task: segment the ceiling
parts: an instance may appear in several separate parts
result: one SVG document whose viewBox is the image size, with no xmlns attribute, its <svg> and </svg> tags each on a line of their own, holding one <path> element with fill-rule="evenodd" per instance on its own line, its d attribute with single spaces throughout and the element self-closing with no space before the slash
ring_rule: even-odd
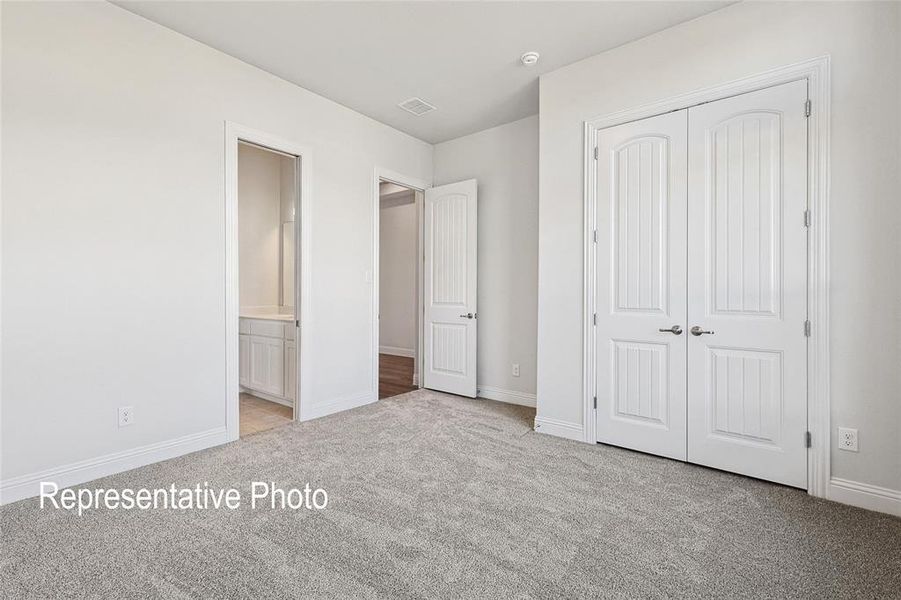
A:
<svg viewBox="0 0 901 600">
<path fill-rule="evenodd" d="M 731 2 L 714 1 L 624 2 L 385 2 L 141 1 L 119 0 L 118 5 L 427 142 L 437 143 L 538 113 L 538 75 L 721 8 Z M 404 112 L 396 104 L 417 95 L 439 109 L 419 117 Z M 519 56 L 528 50 L 541 53 L 539 64 L 528 68 L 519 63 Z"/>
</svg>

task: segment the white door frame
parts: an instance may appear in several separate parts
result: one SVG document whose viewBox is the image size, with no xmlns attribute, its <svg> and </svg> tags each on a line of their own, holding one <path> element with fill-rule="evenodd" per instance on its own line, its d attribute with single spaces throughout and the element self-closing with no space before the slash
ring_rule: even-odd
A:
<svg viewBox="0 0 901 600">
<path fill-rule="evenodd" d="M 311 322 L 310 290 L 311 276 L 311 260 L 312 152 L 307 146 L 232 122 L 225 121 L 225 298 L 226 385 L 225 408 L 227 440 L 233 441 L 239 438 L 239 295 L 238 167 L 238 142 L 243 141 L 297 157 L 300 163 L 297 194 L 295 224 L 295 318 L 302 326 L 296 330 L 296 365 L 297 381 L 294 396 L 293 419 L 305 420 L 305 409 L 310 403 L 312 350 L 310 336 L 304 333 Z"/>
<path fill-rule="evenodd" d="M 378 400 L 379 370 L 379 348 L 380 276 L 379 262 L 380 254 L 380 182 L 385 181 L 409 188 L 416 192 L 417 230 L 417 344 L 414 371 L 414 377 L 418 376 L 418 380 L 414 380 L 414 385 L 422 388 L 423 326 L 423 198 L 425 191 L 433 186 L 430 182 L 405 175 L 378 166 L 374 168 L 372 199 L 372 237 L 373 243 L 371 320 L 372 324 L 371 338 L 372 342 L 372 389 L 374 400 Z"/>
<path fill-rule="evenodd" d="M 594 402 L 596 380 L 594 354 L 595 333 L 592 321 L 596 305 L 594 232 L 595 228 L 596 178 L 594 150 L 599 130 L 621 124 L 801 79 L 808 80 L 808 94 L 812 108 L 808 123 L 808 205 L 811 215 L 808 243 L 808 316 L 812 324 L 808 345 L 808 426 L 812 439 L 812 445 L 808 452 L 808 494 L 826 498 L 829 484 L 831 432 L 830 420 L 829 349 L 829 258 L 830 110 L 830 56 L 823 56 L 723 84 L 695 91 L 641 106 L 596 117 L 584 122 L 584 228 L 583 283 L 583 412 L 584 440 L 589 443 L 597 443 Z"/>
</svg>

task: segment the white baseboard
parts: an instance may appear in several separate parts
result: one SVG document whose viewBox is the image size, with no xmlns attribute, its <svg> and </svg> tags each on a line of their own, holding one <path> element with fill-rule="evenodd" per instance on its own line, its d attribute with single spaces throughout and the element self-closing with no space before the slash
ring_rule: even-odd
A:
<svg viewBox="0 0 901 600">
<path fill-rule="evenodd" d="M 257 397 L 258 398 L 272 402 L 291 408 L 293 408 L 294 404 L 292 400 L 275 396 L 262 392 L 241 387 L 240 388 L 240 392 Z"/>
<path fill-rule="evenodd" d="M 343 411 L 367 405 L 378 401 L 378 392 L 367 392 L 348 396 L 332 401 L 306 407 L 301 402 L 299 420 L 305 421 L 322 417 Z"/>
<path fill-rule="evenodd" d="M 530 407 L 536 407 L 536 395 L 532 394 L 499 388 L 490 386 L 478 385 L 478 396 L 482 398 L 513 404 Z"/>
<path fill-rule="evenodd" d="M 827 499 L 875 511 L 882 512 L 901 517 L 901 491 L 833 477 L 829 482 L 827 492 Z"/>
<path fill-rule="evenodd" d="M 412 349 L 403 348 L 388 346 L 379 346 L 379 353 L 384 354 L 405 357 L 411 358 L 415 358 L 415 351 Z"/>
<path fill-rule="evenodd" d="M 226 443 L 228 441 L 226 427 L 221 427 L 202 432 L 119 452 L 5 480 L 0 483 L 0 505 L 39 495 L 41 481 L 53 481 L 62 488 L 80 484 L 110 475 L 122 472 Z"/>
<path fill-rule="evenodd" d="M 585 442 L 583 428 L 581 424 L 569 422 L 543 417 L 536 417 L 534 427 L 536 432 L 556 436 L 581 442 Z"/>
</svg>

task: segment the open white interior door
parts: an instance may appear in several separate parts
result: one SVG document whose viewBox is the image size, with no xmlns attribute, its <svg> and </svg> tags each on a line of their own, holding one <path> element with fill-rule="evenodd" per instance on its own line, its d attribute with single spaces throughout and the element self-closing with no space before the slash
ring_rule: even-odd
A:
<svg viewBox="0 0 901 600">
<path fill-rule="evenodd" d="M 424 311 L 423 386 L 430 389 L 476 398 L 477 329 L 477 183 L 474 179 L 425 190 L 424 239 Z"/>
</svg>

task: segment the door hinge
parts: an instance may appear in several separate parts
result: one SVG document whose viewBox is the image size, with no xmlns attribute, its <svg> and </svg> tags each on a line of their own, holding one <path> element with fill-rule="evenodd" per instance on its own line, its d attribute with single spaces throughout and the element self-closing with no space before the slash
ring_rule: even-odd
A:
<svg viewBox="0 0 901 600">
<path fill-rule="evenodd" d="M 295 327 L 299 328 L 300 326 L 300 322 L 301 321 L 297 320 L 295 322 Z"/>
<path fill-rule="evenodd" d="M 597 145 L 594 149 L 594 160 L 598 160 L 599 156 L 599 151 Z"/>
<path fill-rule="evenodd" d="M 807 448 L 811 448 L 812 446 L 812 435 L 810 431 L 806 431 L 808 432 L 805 432 L 805 444 Z"/>
<path fill-rule="evenodd" d="M 597 229 L 593 230 L 593 242 L 596 243 L 597 243 L 598 240 Z"/>
<path fill-rule="evenodd" d="M 811 324 L 810 320 L 805 320 L 804 325 L 804 333 L 805 337 L 810 337 L 811 335 Z"/>
<path fill-rule="evenodd" d="M 593 408 L 596 409 L 597 409 L 597 398 L 595 395 L 593 398 Z"/>
<path fill-rule="evenodd" d="M 593 325 L 596 326 L 597 324 L 597 316 L 595 312 L 593 315 Z"/>
<path fill-rule="evenodd" d="M 808 117 L 811 115 L 812 111 L 812 101 L 808 98 L 805 102 L 805 116 Z"/>
<path fill-rule="evenodd" d="M 804 226 L 809 228 L 811 224 L 811 214 L 809 209 L 805 209 L 804 212 L 803 218 Z"/>
</svg>

